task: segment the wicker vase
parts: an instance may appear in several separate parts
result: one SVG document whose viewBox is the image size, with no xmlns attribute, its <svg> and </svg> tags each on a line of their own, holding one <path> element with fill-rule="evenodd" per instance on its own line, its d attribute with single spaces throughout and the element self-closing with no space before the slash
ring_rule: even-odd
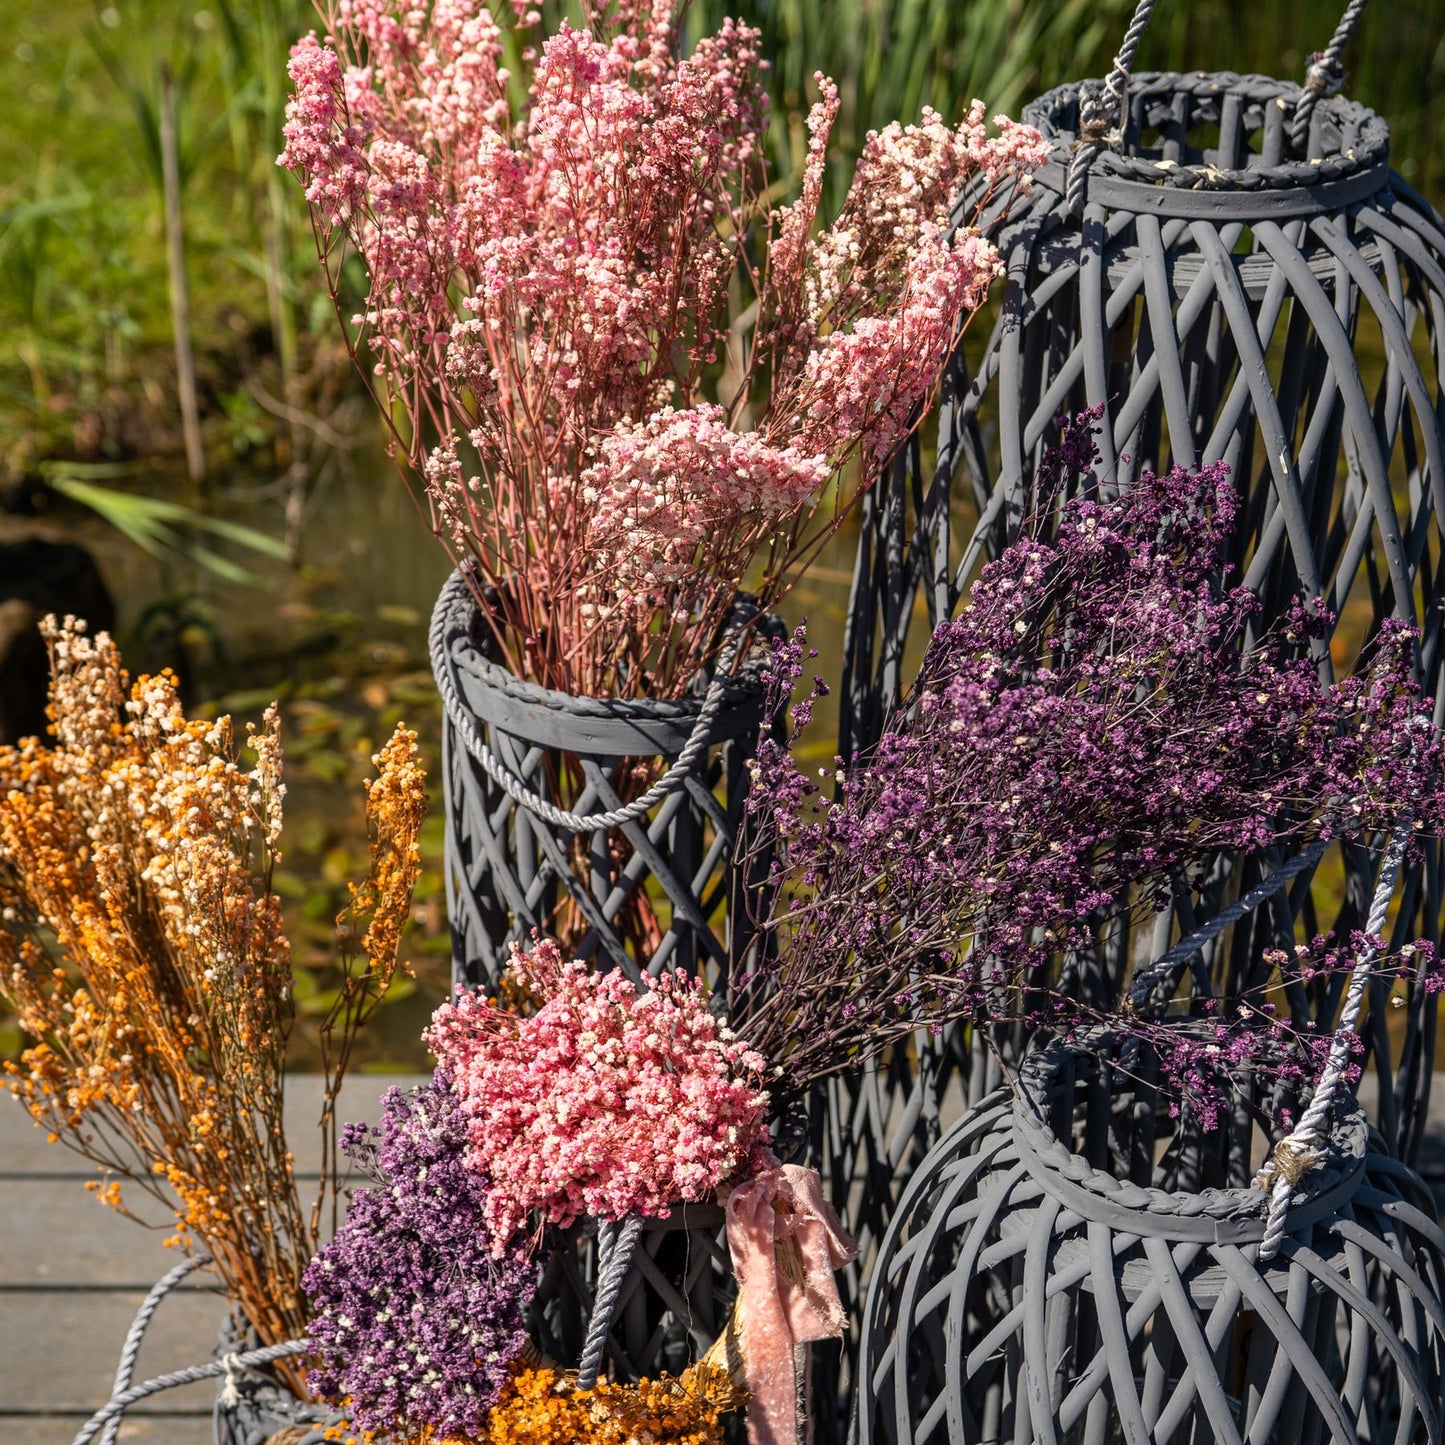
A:
<svg viewBox="0 0 1445 1445">
<path fill-rule="evenodd" d="M 1194 1441 L 1435 1441 L 1445 1425 L 1445 1244 L 1428 1191 L 1407 1167 L 1383 1153 L 1352 1097 L 1339 1102 L 1326 1161 L 1296 1185 L 1284 1245 L 1270 1263 L 1259 1261 L 1267 1200 L 1249 1182 L 1269 1143 L 1254 1121 L 1281 1101 L 1254 1095 L 1251 1076 L 1240 1077 L 1236 1103 L 1217 1127 L 1169 1115 L 1152 1048 L 1104 1036 L 1085 1048 L 1055 1044 L 1029 1057 L 1014 1096 L 1002 1090 L 966 1115 L 935 1147 L 908 1185 L 877 1262 L 864 1321 L 856 1445 L 975 1445 L 980 1440 L 1051 1443 L 1122 1439 L 1130 1445 Z"/>
<path fill-rule="evenodd" d="M 508 944 L 565 927 L 571 954 L 633 976 L 679 966 L 705 975 L 712 987 L 725 991 L 730 963 L 745 956 L 755 933 L 746 897 L 748 882 L 729 867 L 741 824 L 750 760 L 764 719 L 762 690 L 755 665 L 727 684 L 694 763 L 675 766 L 696 731 L 704 700 L 696 696 L 675 702 L 601 700 L 562 695 L 514 677 L 490 657 L 475 602 L 462 578 L 456 573 L 442 590 L 432 623 L 432 665 L 448 706 L 443 742 L 446 803 L 446 880 L 456 982 L 495 988 L 508 961 Z M 572 824 L 624 807 L 618 768 L 628 758 L 664 770 L 674 785 L 655 806 L 617 826 Z M 764 636 L 778 635 L 781 625 L 740 603 L 734 622 Z M 479 740 L 521 795 L 523 802 L 505 790 L 480 757 Z M 560 822 L 545 815 L 547 804 L 583 818 Z M 557 797 L 559 786 L 576 788 L 571 797 Z"/>
<path fill-rule="evenodd" d="M 1093 161 L 1081 212 L 1066 202 L 1082 97 L 1096 81 L 1061 86 L 1024 111 L 1054 145 L 1031 196 L 1014 204 L 998 236 L 1008 273 L 1001 315 L 985 347 L 955 356 L 942 386 L 935 452 L 925 466 L 927 427 L 866 498 L 845 653 L 840 752 L 870 749 L 908 678 L 909 646 L 957 610 L 978 567 L 1014 539 L 1036 503 L 1030 483 L 1063 414 L 1102 407 L 1100 485 L 1126 488 L 1141 469 L 1226 460 L 1244 497 L 1232 576 L 1260 595 L 1266 624 L 1297 594 L 1323 598 L 1343 619 L 1336 641 L 1346 656 L 1384 617 L 1414 617 L 1422 627 L 1421 677 L 1445 715 L 1445 571 L 1439 563 L 1445 495 L 1445 229 L 1433 210 L 1389 169 L 1388 130 L 1381 118 L 1340 96 L 1317 104 L 1302 154 L 1291 152 L 1287 127 L 1299 89 L 1290 82 L 1226 73 L 1136 75 L 1128 83 L 1121 144 Z M 880 1156 L 905 1173 L 935 1139 L 947 1090 L 976 1102 L 998 1083 L 996 1056 L 1015 1054 L 1021 1040 L 949 1032 L 896 1063 L 870 1113 L 877 1138 L 852 1138 L 841 1173 L 854 1184 Z M 1344 848 L 1345 886 L 1316 887 L 1312 876 L 1209 948 L 1190 986 L 1226 995 L 1258 986 L 1270 971 L 1264 955 L 1305 932 L 1357 928 L 1367 905 L 1373 861 L 1362 848 Z M 1372 1119 L 1399 1158 L 1418 1157 L 1434 1054 L 1437 1014 L 1418 988 L 1387 1032 L 1389 979 L 1375 981 L 1364 1037 L 1380 1082 Z M 1252 887 L 1279 859 L 1226 857 L 1146 941 L 1119 927 L 1088 964 L 1109 996 L 1136 946 L 1156 953 Z M 1395 938 L 1440 938 L 1445 856 L 1436 842 L 1405 878 Z M 1296 1025 L 1333 1016 L 1338 986 L 1324 982 L 1287 1000 Z M 892 1196 L 869 1189 L 873 1218 L 852 1221 L 862 1234 L 882 1232 Z M 865 1109 L 850 1095 L 840 1106 L 861 1116 Z"/>
</svg>

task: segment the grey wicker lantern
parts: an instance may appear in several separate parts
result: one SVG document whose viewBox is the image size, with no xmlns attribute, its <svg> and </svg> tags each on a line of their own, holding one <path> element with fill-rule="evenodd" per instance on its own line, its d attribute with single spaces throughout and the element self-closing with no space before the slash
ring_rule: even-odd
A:
<svg viewBox="0 0 1445 1445">
<path fill-rule="evenodd" d="M 877 1261 L 864 1318 L 855 1445 L 978 1445 L 984 1442 L 1263 1442 L 1438 1441 L 1445 1426 L 1445 1243 L 1427 1190 L 1406 1166 L 1383 1153 L 1352 1097 L 1339 1101 L 1325 1162 L 1296 1186 L 1283 1243 L 1273 1260 L 1261 1260 L 1267 1197 L 1249 1183 L 1266 1145 L 1252 1111 L 1279 1101 L 1251 1094 L 1249 1078 L 1218 1129 L 1169 1115 L 1153 1048 L 1113 1037 L 1081 1046 L 1054 1044 L 1029 1057 L 1015 1097 L 1002 1089 L 964 1117 L 931 1151 L 905 1191 Z"/>
<path fill-rule="evenodd" d="M 446 802 L 445 874 L 455 982 L 495 989 L 508 962 L 508 946 L 570 922 L 573 955 L 633 976 L 678 967 L 705 974 L 713 986 L 725 986 L 729 960 L 744 957 L 754 934 L 745 892 L 762 877 L 743 877 L 729 866 L 740 826 L 751 758 L 763 719 L 762 692 L 755 669 L 678 703 L 580 698 L 549 691 L 513 676 L 489 657 L 475 601 L 460 574 L 454 574 L 440 594 L 431 626 L 431 661 L 444 704 L 443 758 Z M 627 760 L 661 764 L 663 776 L 641 796 L 623 801 L 619 769 Z M 751 633 L 774 635 L 781 625 L 741 603 L 734 622 Z"/>
<path fill-rule="evenodd" d="M 1360 105 L 1266 77 L 1194 73 L 1123 76 L 1121 126 L 1109 147 L 1097 123 L 1099 82 L 1065 85 L 1030 105 L 1024 115 L 1053 142 L 1053 158 L 999 231 L 1008 274 L 1001 316 L 981 356 L 956 356 L 944 384 L 937 420 L 936 462 L 925 472 L 922 443 L 903 455 L 867 501 L 853 589 L 842 701 L 845 756 L 871 746 L 903 688 L 908 642 L 956 611 L 978 566 L 1014 538 L 1035 505 L 1031 480 L 1063 414 L 1101 407 L 1099 486 L 1124 489 L 1142 469 L 1227 460 L 1245 499 L 1233 573 L 1261 596 L 1265 626 L 1297 595 L 1322 598 L 1341 619 L 1321 673 L 1347 661 L 1384 617 L 1406 617 L 1421 627 L 1420 671 L 1439 718 L 1445 714 L 1445 574 L 1440 563 L 1445 497 L 1445 229 L 1435 212 L 1390 170 L 1386 123 Z M 1267 949 L 1293 941 L 1297 922 L 1309 932 L 1357 927 L 1368 901 L 1370 862 L 1364 849 L 1345 848 L 1344 906 L 1307 877 L 1274 907 L 1212 946 L 1197 977 L 1225 996 L 1262 982 Z M 1402 1158 L 1418 1151 L 1435 1042 L 1436 1016 L 1417 992 L 1393 1045 L 1378 1006 L 1365 1033 L 1382 1083 L 1376 1122 Z M 1154 952 L 1247 889 L 1278 860 L 1221 858 L 1213 876 L 1161 921 Z M 1438 843 L 1406 881 L 1399 929 L 1438 941 L 1445 868 Z M 927 1091 L 955 1079 L 975 1101 L 993 1083 L 988 1054 L 955 1038 L 926 1048 Z M 1326 986 L 1289 1000 L 1297 1022 L 1331 1015 L 1338 997 Z M 1134 940 L 1121 930 L 1097 962 L 1106 977 L 1120 977 Z M 912 1148 L 927 1147 L 929 1108 L 910 1098 L 905 1081 L 895 1092 L 919 1125 Z M 1374 985 L 1381 1006 L 1390 982 Z"/>
</svg>

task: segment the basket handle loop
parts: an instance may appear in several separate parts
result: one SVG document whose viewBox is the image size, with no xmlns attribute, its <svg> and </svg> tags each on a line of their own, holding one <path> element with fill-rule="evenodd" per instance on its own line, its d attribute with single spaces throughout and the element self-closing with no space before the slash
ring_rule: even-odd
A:
<svg viewBox="0 0 1445 1445">
<path fill-rule="evenodd" d="M 1308 1105 L 1295 1128 L 1277 1144 L 1254 1181 L 1257 1188 L 1270 1190 L 1268 1219 L 1258 1255 L 1262 1262 L 1273 1257 L 1283 1241 L 1291 1198 L 1298 1183 L 1320 1161 L 1320 1144 L 1326 1133 L 1326 1121 L 1350 1060 L 1352 1039 L 1378 952 L 1372 940 L 1382 936 L 1398 873 L 1402 865 L 1412 831 L 1413 812 L 1406 807 L 1386 847 L 1365 929 L 1367 941 L 1355 959 L 1338 1024 L 1334 1033 L 1324 1067 Z"/>
<path fill-rule="evenodd" d="M 1140 43 L 1157 0 L 1139 0 L 1112 67 L 1100 89 L 1080 96 L 1078 137 L 1069 163 L 1064 208 L 1070 216 L 1081 217 L 1086 199 L 1089 169 L 1104 149 L 1120 144 L 1129 75 Z M 1291 124 L 1290 136 L 1292 148 L 1299 153 L 1307 142 L 1311 119 L 1319 98 L 1337 92 L 1345 79 L 1340 57 L 1357 26 L 1368 0 L 1350 0 L 1326 48 L 1311 55 Z"/>
<path fill-rule="evenodd" d="M 642 1217 L 633 1213 L 619 1223 L 612 1220 L 599 1220 L 598 1237 L 599 1257 L 597 1283 L 579 1368 L 577 1386 L 578 1390 L 590 1390 L 596 1385 L 608 1337 L 620 1302 L 622 1289 L 630 1270 L 640 1236 Z"/>
<path fill-rule="evenodd" d="M 1353 34 L 1368 0 L 1348 0 L 1346 8 L 1325 50 L 1310 55 L 1304 84 L 1301 88 L 1291 125 L 1290 140 L 1296 154 L 1305 149 L 1314 108 L 1322 97 L 1333 94 L 1341 88 L 1345 75 L 1341 60 L 1342 52 Z"/>
<path fill-rule="evenodd" d="M 555 827 L 578 834 L 622 827 L 645 816 L 656 804 L 684 785 L 708 749 L 712 726 L 724 701 L 727 685 L 747 624 L 735 629 L 722 650 L 690 736 L 671 766 L 638 798 L 613 810 L 583 815 L 553 805 L 514 774 L 490 749 L 463 702 L 453 679 L 446 634 L 446 620 L 459 588 L 466 586 L 457 572 L 444 586 L 433 613 L 429 634 L 430 659 L 446 717 L 470 755 L 515 803 Z"/>
<path fill-rule="evenodd" d="M 1081 95 L 1078 139 L 1069 165 L 1064 206 L 1070 215 L 1081 216 L 1085 202 L 1089 170 L 1095 159 L 1107 148 L 1118 143 L 1130 70 L 1157 0 L 1139 0 L 1111 69 L 1099 91 Z"/>
</svg>

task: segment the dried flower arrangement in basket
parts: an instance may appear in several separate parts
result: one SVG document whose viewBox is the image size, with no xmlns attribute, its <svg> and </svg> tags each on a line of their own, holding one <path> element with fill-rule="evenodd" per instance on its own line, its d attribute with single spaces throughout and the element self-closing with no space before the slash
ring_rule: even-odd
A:
<svg viewBox="0 0 1445 1445">
<path fill-rule="evenodd" d="M 678 698 L 713 651 L 738 589 L 750 575 L 763 608 L 790 586 L 912 426 L 963 326 L 999 272 L 993 248 L 970 222 L 950 229 L 949 207 L 967 182 L 998 207 L 1045 156 L 1036 133 L 1001 118 L 991 138 L 979 104 L 953 129 L 930 110 L 917 125 L 894 124 L 867 139 L 842 213 L 818 230 L 826 150 L 839 103 L 836 86 L 820 75 L 799 199 L 779 207 L 767 169 L 759 33 L 731 20 L 684 55 L 677 0 L 583 0 L 584 26 L 545 35 L 540 11 L 518 0 L 404 5 L 397 0 L 344 0 L 320 7 L 328 34 L 295 47 L 283 162 L 304 181 L 323 263 L 352 349 L 441 537 L 460 558 L 502 656 L 516 676 L 574 696 Z M 364 265 L 367 291 L 359 310 L 341 302 L 348 256 Z"/>
</svg>

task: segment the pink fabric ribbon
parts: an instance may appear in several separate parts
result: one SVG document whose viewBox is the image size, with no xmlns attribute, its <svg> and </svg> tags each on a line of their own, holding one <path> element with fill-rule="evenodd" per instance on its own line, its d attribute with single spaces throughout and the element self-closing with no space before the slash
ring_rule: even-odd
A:
<svg viewBox="0 0 1445 1445">
<path fill-rule="evenodd" d="M 750 1445 L 798 1445 L 800 1416 L 796 1346 L 843 1334 L 845 1318 L 833 1273 L 858 1254 L 822 1193 L 819 1175 L 815 1170 L 785 1165 L 766 1170 L 731 1190 L 725 1201 L 728 1243 L 740 1288 L 739 1327 L 750 1402 L 748 1420 Z"/>
</svg>

